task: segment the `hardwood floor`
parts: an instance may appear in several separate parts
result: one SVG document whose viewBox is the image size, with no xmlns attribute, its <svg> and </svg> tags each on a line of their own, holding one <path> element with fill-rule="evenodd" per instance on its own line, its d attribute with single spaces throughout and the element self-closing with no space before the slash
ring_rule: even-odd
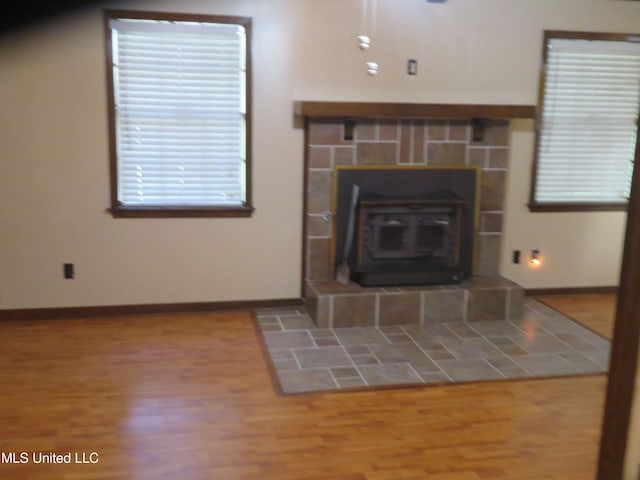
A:
<svg viewBox="0 0 640 480">
<path fill-rule="evenodd" d="M 613 321 L 616 305 L 616 296 L 612 294 L 583 294 L 581 295 L 552 295 L 536 297 L 536 298 L 551 307 L 560 311 L 591 329 L 593 331 L 609 339 L 612 339 L 613 333 Z"/>
<path fill-rule="evenodd" d="M 99 460 L 96 464 L 0 464 L 0 479 L 68 479 L 373 480 L 517 480 L 522 479 L 579 480 L 594 479 L 606 376 L 598 376 L 385 390 L 366 392 L 278 397 L 274 392 L 251 316 L 246 312 L 7 322 L 0 323 L 0 424 L 2 428 L 0 452 L 47 453 L 79 455 L 97 452 Z"/>
</svg>

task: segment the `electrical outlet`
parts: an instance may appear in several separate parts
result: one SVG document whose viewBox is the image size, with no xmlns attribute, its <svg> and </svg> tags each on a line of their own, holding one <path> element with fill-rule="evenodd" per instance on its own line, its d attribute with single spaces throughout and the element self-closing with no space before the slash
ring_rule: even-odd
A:
<svg viewBox="0 0 640 480">
<path fill-rule="evenodd" d="M 65 279 L 73 279 L 74 277 L 74 264 L 72 263 L 64 263 L 63 266 L 63 275 Z"/>
<path fill-rule="evenodd" d="M 409 59 L 407 62 L 407 74 L 413 76 L 417 75 L 417 60 L 413 59 Z"/>
<path fill-rule="evenodd" d="M 515 264 L 519 264 L 520 262 L 520 258 L 521 254 L 520 250 L 514 250 L 513 253 L 513 263 Z"/>
</svg>

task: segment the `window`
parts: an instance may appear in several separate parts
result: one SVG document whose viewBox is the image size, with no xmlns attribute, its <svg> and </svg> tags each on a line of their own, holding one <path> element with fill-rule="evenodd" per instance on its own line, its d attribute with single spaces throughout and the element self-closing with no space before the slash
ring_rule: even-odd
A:
<svg viewBox="0 0 640 480">
<path fill-rule="evenodd" d="M 105 18 L 107 35 L 108 89 L 110 107 L 111 213 L 116 216 L 250 216 L 252 209 L 250 199 L 250 54 L 251 22 L 249 18 L 119 11 L 107 11 Z"/>
<path fill-rule="evenodd" d="M 545 32 L 543 69 L 541 79 L 537 134 L 530 207 L 531 211 L 604 210 L 625 209 L 629 192 L 638 132 L 638 122 L 640 103 L 640 36 L 575 32 L 552 32 Z"/>
</svg>

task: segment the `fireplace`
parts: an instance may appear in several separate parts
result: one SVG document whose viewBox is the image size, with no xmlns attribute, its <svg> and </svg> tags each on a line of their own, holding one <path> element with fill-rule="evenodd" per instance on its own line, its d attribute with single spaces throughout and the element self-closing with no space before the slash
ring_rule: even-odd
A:
<svg viewBox="0 0 640 480">
<path fill-rule="evenodd" d="M 346 111 L 335 118 L 305 113 L 305 174 L 303 272 L 305 304 L 315 323 L 323 328 L 477 321 L 521 318 L 524 296 L 522 287 L 498 276 L 504 211 L 504 192 L 508 168 L 508 121 L 499 119 L 484 121 L 483 138 L 477 139 L 471 120 L 459 120 L 390 118 L 391 112 L 385 112 L 385 118 L 358 118 L 345 122 Z M 335 280 L 336 267 L 341 263 L 353 185 L 359 185 L 356 224 L 365 224 L 361 234 L 356 232 L 348 260 L 354 281 L 345 284 Z M 402 279 L 394 278 L 391 273 L 399 263 L 409 265 L 430 278 L 416 280 L 411 272 Z M 438 267 L 440 271 L 427 273 L 425 266 Z M 462 281 L 453 278 L 458 267 Z M 372 264 L 382 272 L 372 273 Z"/>
<path fill-rule="evenodd" d="M 335 252 L 343 252 L 348 231 L 350 214 L 355 215 L 353 247 L 349 247 L 347 258 L 353 280 L 363 286 L 390 286 L 458 283 L 473 273 L 474 243 L 477 214 L 477 189 L 480 173 L 476 167 L 423 167 L 378 168 L 356 167 L 340 167 L 336 169 L 335 206 Z M 358 193 L 357 206 L 351 213 L 354 185 Z M 335 267 L 343 260 L 341 255 L 335 255 Z"/>
</svg>

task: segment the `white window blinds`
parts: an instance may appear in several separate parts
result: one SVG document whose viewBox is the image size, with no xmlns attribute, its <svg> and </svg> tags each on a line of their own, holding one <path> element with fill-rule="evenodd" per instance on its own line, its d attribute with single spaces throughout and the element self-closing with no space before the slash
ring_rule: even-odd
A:
<svg viewBox="0 0 640 480">
<path fill-rule="evenodd" d="M 619 41 L 581 40 L 551 38 L 548 43 L 542 112 L 539 136 L 535 201 L 539 203 L 612 203 L 625 202 L 629 194 L 640 102 L 640 43 Z"/>
<path fill-rule="evenodd" d="M 118 179 L 118 201 L 125 206 L 178 206 L 195 207 L 244 205 L 245 197 L 245 149 L 246 78 L 245 31 L 241 25 L 120 19 L 111 22 Z"/>
</svg>

